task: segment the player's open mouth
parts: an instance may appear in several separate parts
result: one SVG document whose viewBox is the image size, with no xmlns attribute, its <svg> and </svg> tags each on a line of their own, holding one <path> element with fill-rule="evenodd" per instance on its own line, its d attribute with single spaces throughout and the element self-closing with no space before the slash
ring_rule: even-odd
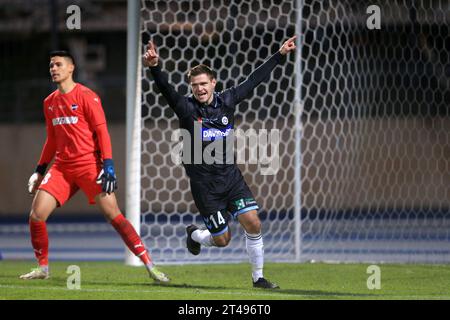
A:
<svg viewBox="0 0 450 320">
<path fill-rule="evenodd" d="M 207 97 L 207 93 L 200 93 L 202 94 L 198 94 L 199 99 L 200 98 L 204 98 Z"/>
</svg>

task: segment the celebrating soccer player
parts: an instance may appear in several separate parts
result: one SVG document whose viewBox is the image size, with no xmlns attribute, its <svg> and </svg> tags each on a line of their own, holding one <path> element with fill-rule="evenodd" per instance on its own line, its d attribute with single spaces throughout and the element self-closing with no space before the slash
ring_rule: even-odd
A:
<svg viewBox="0 0 450 320">
<path fill-rule="evenodd" d="M 30 194 L 35 194 L 32 205 L 29 221 L 32 244 L 39 267 L 19 277 L 23 279 L 49 279 L 48 254 L 48 235 L 46 227 L 46 220 L 57 207 L 64 205 L 80 188 L 85 193 L 90 204 L 96 204 L 106 218 L 120 235 L 128 247 L 145 265 L 150 275 L 155 281 L 163 283 L 169 281 L 168 277 L 155 267 L 147 250 L 133 227 L 120 211 L 114 192 L 117 188 L 116 174 L 112 157 L 112 148 L 105 117 L 100 98 L 90 89 L 73 80 L 75 65 L 73 57 L 66 51 L 51 52 L 49 69 L 52 81 L 57 84 L 57 89 L 44 100 L 43 109 L 46 121 L 47 138 L 35 172 L 29 179 L 28 190 Z M 54 161 L 49 171 L 45 173 L 48 166 L 54 157 Z"/>
<path fill-rule="evenodd" d="M 205 162 L 203 158 L 199 163 L 195 154 L 191 157 L 190 161 L 182 160 L 189 179 L 193 198 L 207 229 L 200 229 L 194 225 L 190 225 L 186 228 L 187 236 L 187 249 L 196 256 L 200 253 L 202 245 L 206 247 L 214 246 L 221 247 L 227 246 L 231 238 L 228 228 L 228 213 L 242 225 L 245 230 L 247 250 L 252 267 L 253 287 L 269 289 L 280 288 L 263 277 L 263 242 L 261 230 L 261 223 L 257 213 L 259 208 L 237 165 L 228 161 L 229 157 L 226 152 L 215 150 L 224 155 L 223 161 Z M 263 81 L 268 78 L 275 67 L 283 61 L 285 55 L 295 50 L 295 36 L 286 41 L 277 52 L 258 68 L 243 82 L 236 86 L 220 92 L 215 92 L 216 80 L 215 72 L 205 65 L 199 65 L 192 68 L 187 75 L 192 92 L 192 96 L 186 97 L 181 95 L 169 84 L 167 76 L 158 65 L 159 56 L 155 45 L 151 40 L 143 57 L 144 66 L 149 67 L 156 84 L 180 120 L 180 127 L 190 132 L 192 145 L 195 135 L 200 135 L 202 143 L 201 158 L 204 150 L 218 139 L 226 140 L 228 135 L 234 127 L 234 114 L 237 105 L 251 94 L 253 90 Z M 225 146 L 224 150 L 230 150 Z"/>
</svg>

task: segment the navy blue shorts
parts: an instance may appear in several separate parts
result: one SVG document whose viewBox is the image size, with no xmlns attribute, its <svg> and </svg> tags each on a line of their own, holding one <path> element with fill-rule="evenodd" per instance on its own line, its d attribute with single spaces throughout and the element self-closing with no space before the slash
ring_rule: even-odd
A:
<svg viewBox="0 0 450 320">
<path fill-rule="evenodd" d="M 237 167 L 225 176 L 216 176 L 210 179 L 201 181 L 191 179 L 190 184 L 194 201 L 203 219 L 206 226 L 213 236 L 217 236 L 225 233 L 228 229 L 228 222 L 230 214 L 235 220 L 239 215 L 250 211 L 259 209 L 253 195 L 245 181 L 240 171 Z"/>
</svg>

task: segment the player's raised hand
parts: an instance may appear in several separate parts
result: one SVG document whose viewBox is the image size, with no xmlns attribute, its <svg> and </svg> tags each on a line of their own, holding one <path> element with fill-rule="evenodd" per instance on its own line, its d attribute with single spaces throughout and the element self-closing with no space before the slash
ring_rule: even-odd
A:
<svg viewBox="0 0 450 320">
<path fill-rule="evenodd" d="M 294 36 L 288 39 L 288 40 L 284 42 L 279 51 L 283 55 L 285 55 L 290 52 L 295 50 L 296 49 L 295 40 L 297 37 L 298 36 Z"/>
<path fill-rule="evenodd" d="M 153 42 L 154 41 L 150 41 L 148 42 L 147 51 L 144 53 L 143 58 L 143 63 L 145 67 L 153 67 L 158 65 L 159 57 L 158 53 L 157 55 L 156 47 Z"/>
<path fill-rule="evenodd" d="M 40 185 L 43 179 L 43 176 L 40 174 L 36 172 L 32 174 L 33 175 L 29 178 L 28 185 L 28 191 L 30 195 L 34 195 L 35 194 L 37 189 Z"/>
</svg>

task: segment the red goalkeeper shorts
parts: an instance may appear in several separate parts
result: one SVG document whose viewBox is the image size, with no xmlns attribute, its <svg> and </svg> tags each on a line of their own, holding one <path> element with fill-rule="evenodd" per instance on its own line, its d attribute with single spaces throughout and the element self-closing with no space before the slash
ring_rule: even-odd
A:
<svg viewBox="0 0 450 320">
<path fill-rule="evenodd" d="M 54 196 L 61 206 L 67 201 L 80 189 L 85 193 L 88 198 L 89 204 L 95 204 L 95 198 L 98 194 L 102 193 L 102 189 L 101 185 L 96 183 L 96 180 L 101 170 L 101 163 L 79 164 L 69 164 L 54 163 L 43 179 L 38 189 L 44 190 Z"/>
</svg>

